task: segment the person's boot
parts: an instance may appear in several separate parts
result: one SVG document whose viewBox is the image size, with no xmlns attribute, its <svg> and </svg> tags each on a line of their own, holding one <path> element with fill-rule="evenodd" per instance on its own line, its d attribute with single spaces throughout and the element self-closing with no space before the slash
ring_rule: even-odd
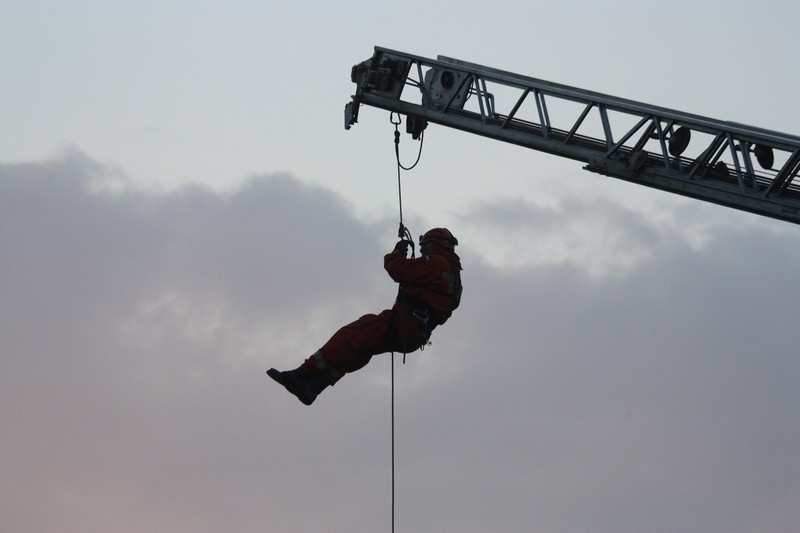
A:
<svg viewBox="0 0 800 533">
<path fill-rule="evenodd" d="M 289 392 L 293 394 L 305 405 L 311 405 L 319 394 L 328 386 L 329 382 L 324 372 L 316 372 L 311 374 L 307 374 L 298 369 L 287 371 L 279 371 L 272 368 L 267 371 L 268 376 L 286 388 Z"/>
</svg>

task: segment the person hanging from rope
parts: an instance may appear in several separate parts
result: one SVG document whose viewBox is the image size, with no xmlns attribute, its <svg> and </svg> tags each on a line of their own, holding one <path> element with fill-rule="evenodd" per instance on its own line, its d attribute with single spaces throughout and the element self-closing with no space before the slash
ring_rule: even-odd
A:
<svg viewBox="0 0 800 533">
<path fill-rule="evenodd" d="M 447 228 L 433 228 L 419 238 L 420 258 L 408 257 L 408 247 L 414 244 L 408 239 L 401 239 L 390 253 L 384 256 L 384 268 L 392 279 L 399 284 L 398 296 L 392 308 L 377 314 L 367 314 L 341 328 L 317 351 L 294 370 L 280 371 L 272 368 L 266 373 L 293 394 L 305 405 L 310 405 L 325 388 L 333 385 L 346 374 L 363 368 L 374 355 L 390 352 L 412 353 L 427 344 L 434 329 L 445 323 L 459 306 L 462 292 L 460 257 L 454 252 L 458 241 Z M 401 234 L 404 229 L 401 221 Z"/>
</svg>

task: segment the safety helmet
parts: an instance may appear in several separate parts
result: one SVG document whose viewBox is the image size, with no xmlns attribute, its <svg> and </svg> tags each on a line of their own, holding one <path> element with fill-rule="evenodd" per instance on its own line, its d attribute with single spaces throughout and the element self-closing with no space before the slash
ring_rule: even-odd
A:
<svg viewBox="0 0 800 533">
<path fill-rule="evenodd" d="M 447 228 L 433 228 L 420 237 L 419 242 L 421 247 L 422 246 L 428 243 L 433 243 L 448 249 L 454 249 L 454 245 L 458 245 L 458 241 Z"/>
</svg>

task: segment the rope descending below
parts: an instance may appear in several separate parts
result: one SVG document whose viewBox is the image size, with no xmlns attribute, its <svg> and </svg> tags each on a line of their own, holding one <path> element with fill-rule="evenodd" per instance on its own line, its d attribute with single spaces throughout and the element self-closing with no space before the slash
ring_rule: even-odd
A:
<svg viewBox="0 0 800 533">
<path fill-rule="evenodd" d="M 408 171 L 413 169 L 420 162 L 424 132 L 421 132 L 419 153 L 415 162 L 409 167 L 403 166 L 400 161 L 399 149 L 400 133 L 398 128 L 401 121 L 399 113 L 395 121 L 394 117 L 395 113 L 393 111 L 390 115 L 390 121 L 395 127 L 394 137 L 397 173 L 399 211 L 399 222 L 398 238 L 407 242 L 411 248 L 411 257 L 415 258 L 415 245 L 411 233 L 403 222 L 402 186 L 401 179 L 401 169 Z M 391 472 L 391 532 L 395 532 L 395 411 L 395 407 L 394 350 L 391 354 Z M 403 356 L 403 364 L 405 364 L 406 354 L 404 351 Z M 405 332 L 403 344 L 405 348 Z"/>
</svg>

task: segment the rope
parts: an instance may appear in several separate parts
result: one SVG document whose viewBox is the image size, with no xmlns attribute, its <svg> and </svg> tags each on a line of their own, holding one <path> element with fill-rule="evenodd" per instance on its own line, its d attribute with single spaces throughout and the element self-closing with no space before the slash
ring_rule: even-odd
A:
<svg viewBox="0 0 800 533">
<path fill-rule="evenodd" d="M 409 171 L 416 167 L 420 160 L 424 141 L 424 130 L 420 132 L 420 148 L 415 162 L 409 167 L 405 167 L 400 163 L 399 152 L 399 143 L 400 135 L 398 127 L 401 122 L 400 114 L 397 114 L 398 117 L 396 121 L 393 118 L 395 112 L 390 112 L 390 122 L 395 125 L 395 148 L 398 170 L 401 169 Z"/>
<path fill-rule="evenodd" d="M 391 467 L 392 471 L 391 480 L 391 531 L 394 533 L 395 529 L 395 440 L 394 407 L 394 352 L 392 352 L 391 363 L 391 381 L 392 385 L 391 390 Z"/>
<path fill-rule="evenodd" d="M 415 257 L 415 249 L 413 239 L 410 232 L 403 222 L 403 215 L 401 169 L 408 171 L 413 169 L 419 163 L 421 156 L 424 131 L 420 139 L 420 148 L 415 163 L 409 167 L 403 166 L 400 161 L 399 148 L 400 135 L 399 128 L 401 121 L 399 113 L 395 121 L 394 117 L 395 113 L 393 111 L 390 115 L 390 121 L 395 127 L 394 137 L 397 172 L 399 215 L 400 220 L 398 232 L 398 237 L 406 241 L 410 244 L 412 252 L 412 258 Z M 391 467 L 392 471 L 391 478 L 391 532 L 395 532 L 395 411 L 395 407 L 394 350 L 391 354 Z M 406 333 L 404 327 L 403 344 L 405 350 L 406 339 Z M 403 364 L 405 364 L 406 355 L 404 350 L 403 357 Z"/>
<path fill-rule="evenodd" d="M 412 258 L 415 254 L 413 238 L 409 230 L 404 226 L 403 219 L 402 187 L 401 176 L 401 169 L 408 171 L 416 167 L 421 157 L 423 136 L 420 142 L 420 149 L 416 161 L 409 167 L 403 166 L 400 161 L 399 148 L 400 136 L 399 127 L 401 120 L 399 113 L 396 121 L 394 118 L 395 113 L 390 113 L 390 122 L 395 126 L 394 137 L 397 173 L 399 213 L 399 223 L 398 238 L 406 240 L 410 244 L 412 251 Z"/>
</svg>

